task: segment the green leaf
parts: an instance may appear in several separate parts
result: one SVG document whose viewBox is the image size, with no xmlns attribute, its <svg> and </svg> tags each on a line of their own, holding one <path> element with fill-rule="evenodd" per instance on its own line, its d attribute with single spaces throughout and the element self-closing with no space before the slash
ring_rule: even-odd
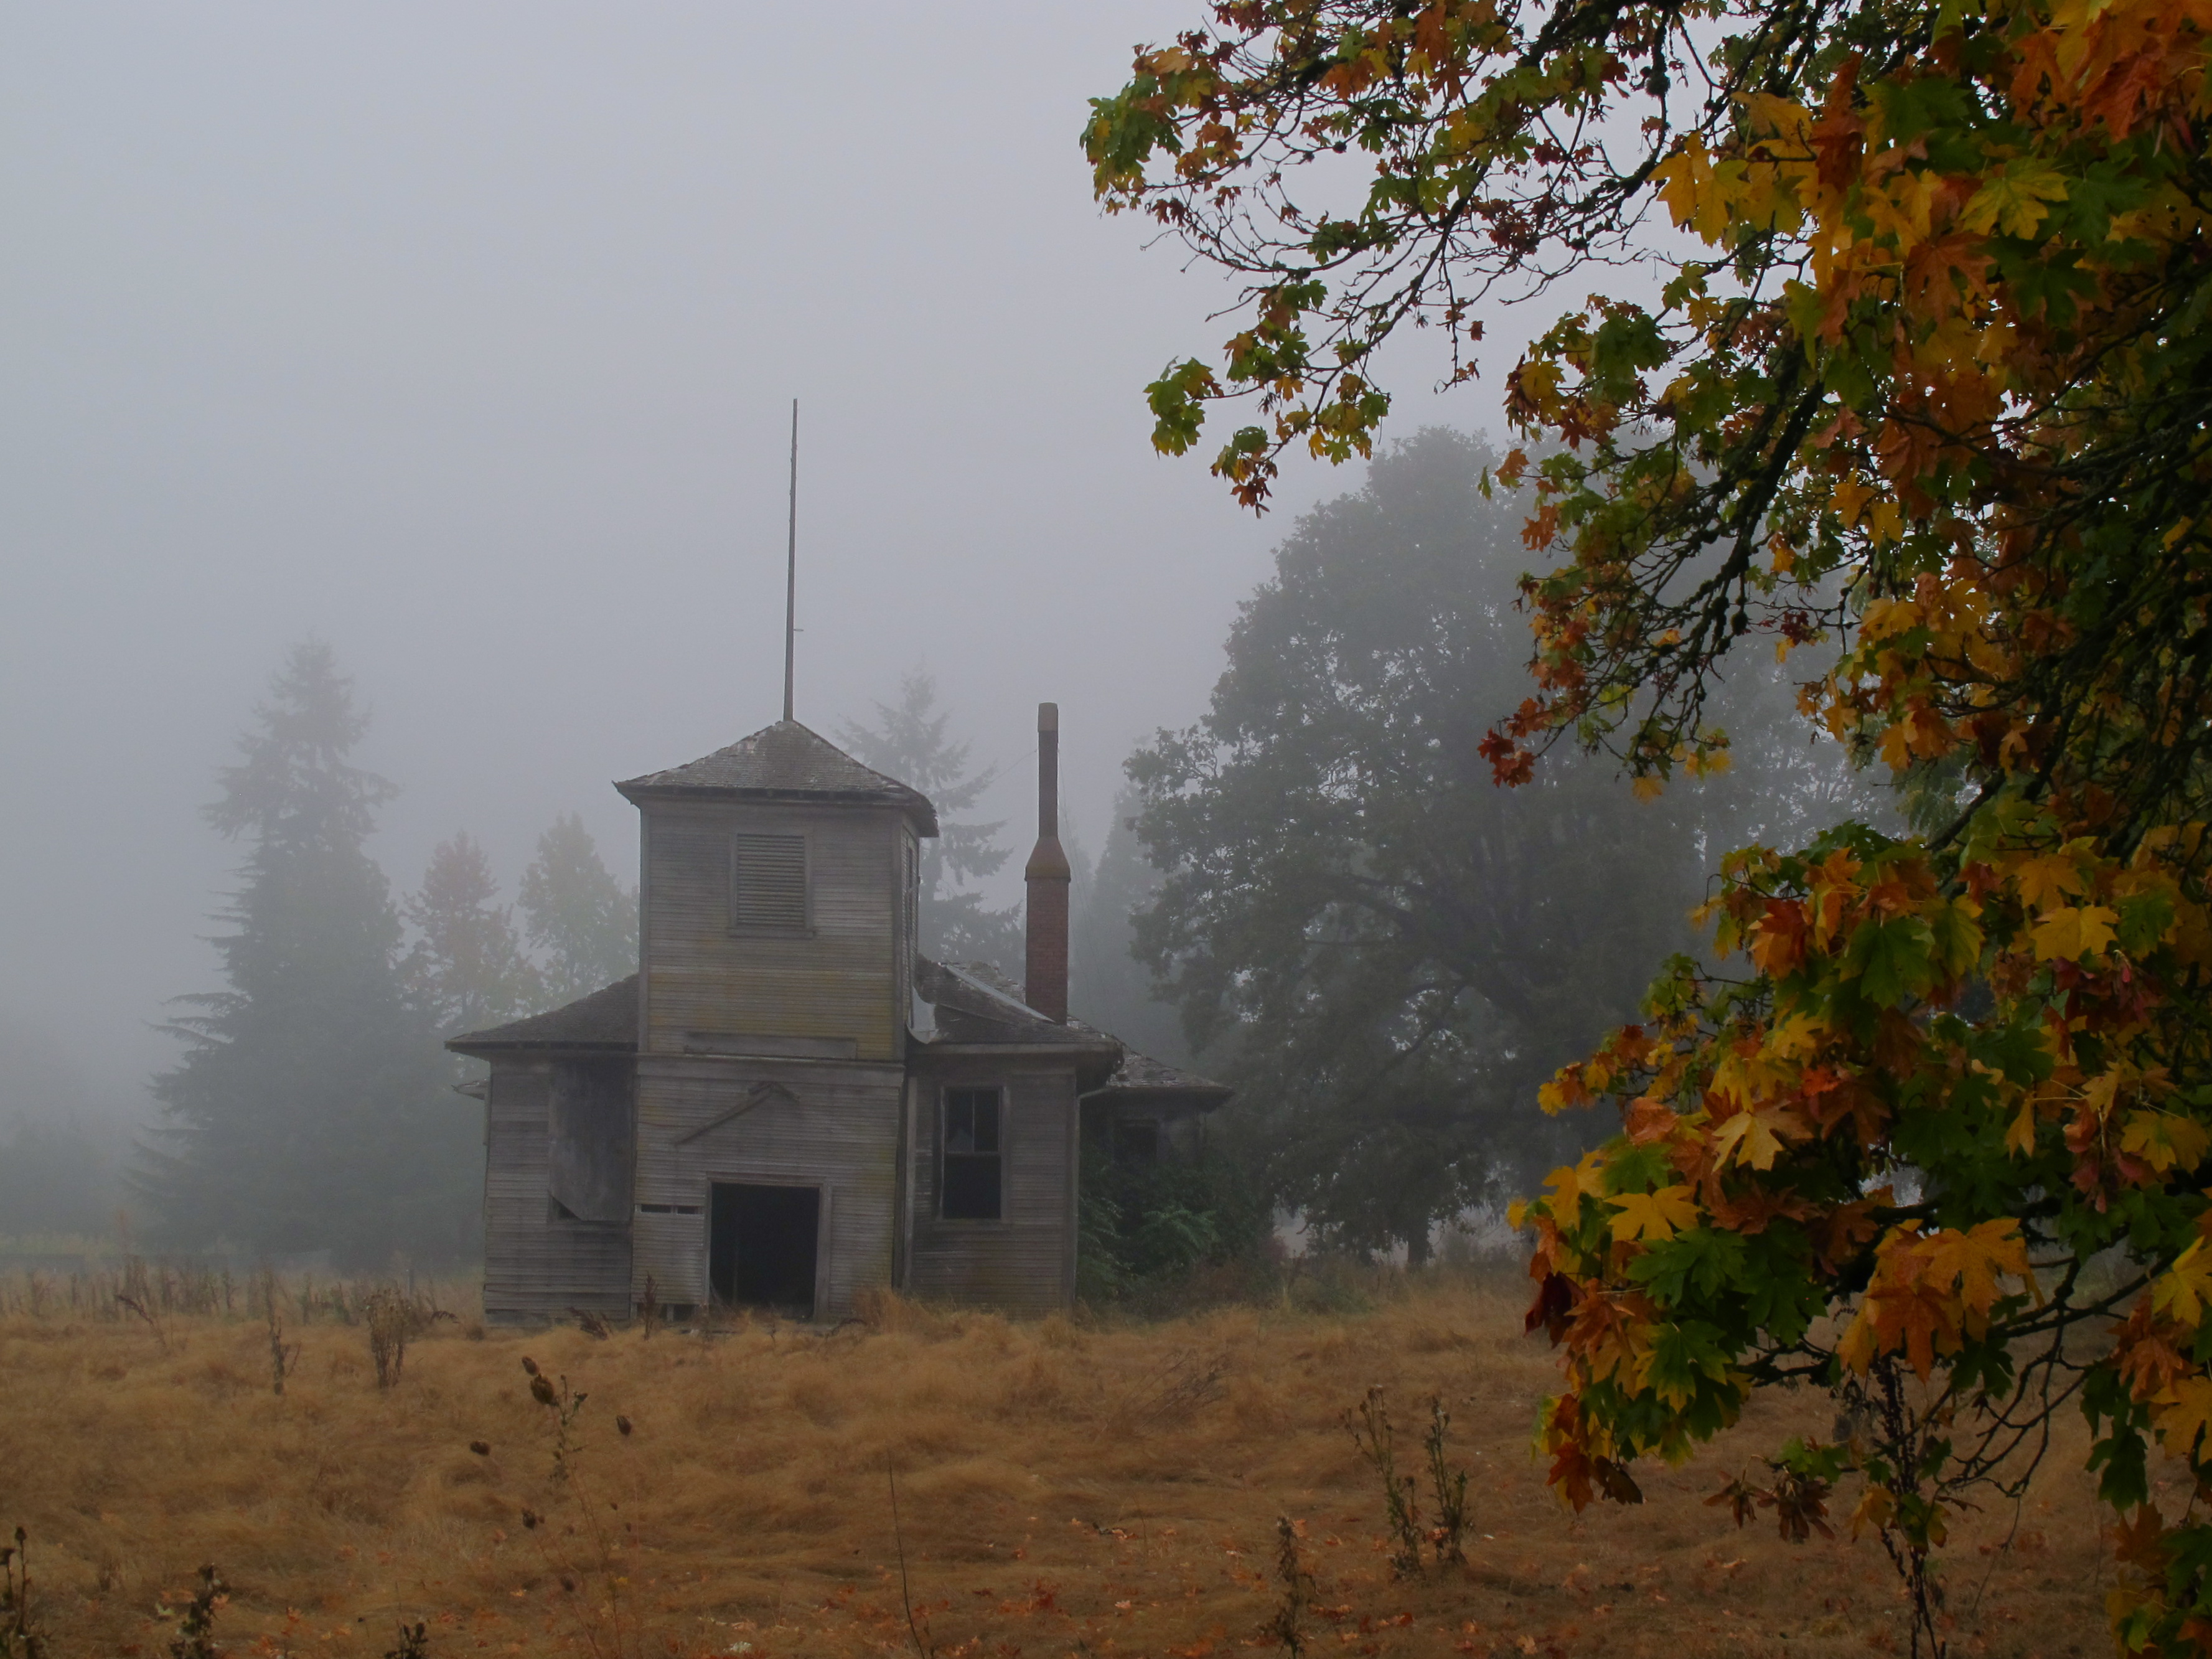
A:
<svg viewBox="0 0 2212 1659">
<path fill-rule="evenodd" d="M 1146 388 L 1147 403 L 1157 420 L 1152 440 L 1156 450 L 1176 456 L 1185 453 L 1194 445 L 1206 420 L 1202 400 L 1218 393 L 1218 384 L 1210 368 L 1198 359 L 1190 359 L 1170 366 Z"/>
<path fill-rule="evenodd" d="M 1649 1249 L 1629 1266 L 1629 1277 L 1649 1286 L 1662 1306 L 1677 1306 L 1690 1301 L 1692 1293 L 1711 1299 L 1739 1281 L 1747 1246 L 1743 1235 L 1702 1227 L 1683 1231 Z"/>
<path fill-rule="evenodd" d="M 1845 955 L 1845 971 L 1859 978 L 1861 995 L 1878 1006 L 1892 1006 L 1929 988 L 1935 978 L 1931 959 L 1936 939 L 1928 923 L 1915 915 L 1862 923 L 1853 934 Z"/>
<path fill-rule="evenodd" d="M 2117 933 L 2121 945 L 2130 955 L 2139 957 L 2151 953 L 2172 922 L 2175 911 L 2170 896 L 2156 891 L 2128 896 L 2116 902 L 2119 918 Z"/>
</svg>

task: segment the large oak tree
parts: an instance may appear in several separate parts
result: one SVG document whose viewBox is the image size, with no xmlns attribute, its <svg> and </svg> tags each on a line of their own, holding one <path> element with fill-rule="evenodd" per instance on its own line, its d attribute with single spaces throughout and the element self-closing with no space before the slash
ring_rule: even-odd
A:
<svg viewBox="0 0 2212 1659">
<path fill-rule="evenodd" d="M 1327 1243 L 1363 1249 L 1402 1244 L 1422 1260 L 1433 1224 L 1579 1150 L 1574 1127 L 1547 1125 L 1523 1109 L 1540 1081 L 1634 1008 L 1638 993 L 1670 953 L 1692 943 L 1685 919 L 1701 893 L 1702 800 L 1637 801 L 1601 768 L 1561 755 L 1524 791 L 1497 790 L 1480 746 L 1519 679 L 1525 624 L 1512 607 L 1522 554 L 1516 512 L 1481 487 L 1492 455 L 1480 441 L 1435 428 L 1376 459 L 1364 488 L 1304 514 L 1277 550 L 1274 573 L 1241 608 L 1206 715 L 1189 730 L 1164 733 L 1129 763 L 1143 807 L 1136 826 L 1164 879 L 1139 917 L 1138 948 L 1183 1012 L 1189 1036 L 1243 1091 L 1239 1111 L 1265 1155 L 1273 1191 Z"/>
</svg>

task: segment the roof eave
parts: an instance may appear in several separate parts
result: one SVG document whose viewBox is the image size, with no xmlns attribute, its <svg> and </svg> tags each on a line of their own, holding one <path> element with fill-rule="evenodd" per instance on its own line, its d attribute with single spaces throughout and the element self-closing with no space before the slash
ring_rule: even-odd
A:
<svg viewBox="0 0 2212 1659">
<path fill-rule="evenodd" d="M 910 821 L 922 837 L 937 838 L 941 831 L 933 809 L 925 801 L 903 800 L 872 793 L 856 791 L 790 790 L 687 784 L 656 784 L 643 779 L 615 781 L 613 787 L 634 805 L 692 800 L 745 801 L 772 805 L 823 805 L 874 806 L 900 813 Z"/>
<path fill-rule="evenodd" d="M 917 1040 L 914 1051 L 921 1055 L 953 1055 L 963 1058 L 990 1055 L 1020 1057 L 1052 1056 L 1079 1060 L 1109 1059 L 1118 1054 L 1119 1045 L 1102 1045 L 1079 1042 L 962 1042 Z"/>
<path fill-rule="evenodd" d="M 635 1042 L 597 1042 L 573 1040 L 513 1040 L 476 1042 L 466 1035 L 446 1040 L 442 1046 L 449 1051 L 472 1057 L 489 1059 L 520 1054 L 568 1054 L 599 1056 L 621 1056 L 635 1054 Z"/>
<path fill-rule="evenodd" d="M 1176 1103 L 1189 1111 L 1204 1112 L 1219 1109 L 1234 1098 L 1235 1091 L 1223 1086 L 1180 1088 L 1163 1085 L 1130 1087 L 1109 1085 L 1085 1092 L 1079 1098 L 1084 1103 L 1097 1102 L 1130 1104 Z"/>
</svg>

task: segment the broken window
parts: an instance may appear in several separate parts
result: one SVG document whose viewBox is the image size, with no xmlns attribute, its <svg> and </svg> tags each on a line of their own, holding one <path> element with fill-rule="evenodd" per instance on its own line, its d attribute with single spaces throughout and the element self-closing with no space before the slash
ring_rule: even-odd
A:
<svg viewBox="0 0 2212 1659">
<path fill-rule="evenodd" d="M 733 837 L 731 888 L 731 920 L 733 929 L 803 932 L 808 925 L 805 837 L 799 835 L 738 834 Z"/>
<path fill-rule="evenodd" d="M 948 1090 L 945 1097 L 940 1214 L 946 1219 L 999 1219 L 1001 1216 L 1001 1092 L 994 1087 Z"/>
</svg>

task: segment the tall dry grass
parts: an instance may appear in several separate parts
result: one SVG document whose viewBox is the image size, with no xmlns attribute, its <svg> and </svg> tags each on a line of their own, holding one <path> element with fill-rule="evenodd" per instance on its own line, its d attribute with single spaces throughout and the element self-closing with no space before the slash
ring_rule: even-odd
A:
<svg viewBox="0 0 2212 1659">
<path fill-rule="evenodd" d="M 827 1334 L 755 1325 L 718 1334 L 485 1332 L 465 1315 L 418 1331 L 392 1387 L 378 1389 L 365 1327 L 322 1316 L 287 1327 L 298 1352 L 276 1395 L 262 1310 L 120 1315 L 28 1300 L 18 1285 L 0 1319 L 0 1527 L 29 1528 L 42 1617 L 57 1656 L 168 1652 L 157 1602 L 182 1606 L 211 1562 L 231 1589 L 216 1629 L 234 1653 L 382 1655 L 419 1619 L 429 1654 L 831 1656 L 1206 1655 L 1278 1645 L 1285 1602 L 1279 1517 L 1291 1518 L 1304 1601 L 1291 1611 L 1309 1655 L 1859 1655 L 1899 1646 L 1904 1626 L 1878 1547 L 1740 1533 L 1705 1501 L 1729 1471 L 1792 1432 L 1825 1432 L 1831 1406 L 1820 1395 L 1760 1403 L 1735 1435 L 1686 1468 L 1649 1472 L 1644 1507 L 1566 1515 L 1548 1494 L 1528 1449 L 1534 1410 L 1553 1378 L 1547 1352 L 1521 1336 L 1518 1285 L 1424 1275 L 1362 1312 L 1239 1307 L 1115 1329 L 929 1310 L 887 1298 L 872 1323 Z M 1948 1554 L 1952 1613 L 1960 1652 L 2060 1656 L 2103 1651 L 2097 1514 L 2069 1441 L 2021 1509 L 1969 1518 Z M 1395 1410 L 1412 1471 L 1433 1395 L 1449 1408 L 1449 1460 L 1471 1471 L 1466 1564 L 1395 1576 L 1381 1487 L 1344 1421 L 1375 1385 Z"/>
</svg>

